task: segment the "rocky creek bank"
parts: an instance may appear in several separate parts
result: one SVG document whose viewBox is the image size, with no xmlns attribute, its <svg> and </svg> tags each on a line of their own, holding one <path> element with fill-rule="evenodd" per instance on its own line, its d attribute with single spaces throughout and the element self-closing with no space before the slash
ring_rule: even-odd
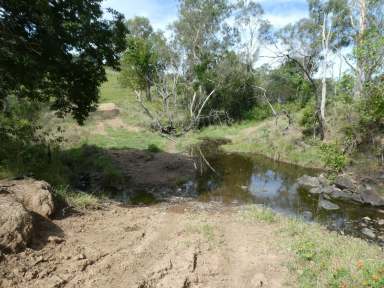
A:
<svg viewBox="0 0 384 288">
<path fill-rule="evenodd" d="M 300 188 L 310 193 L 313 197 L 319 197 L 319 201 L 318 203 L 319 209 L 323 209 L 329 211 L 334 211 L 339 210 L 342 203 L 361 205 L 363 209 L 367 207 L 374 208 L 377 210 L 377 214 L 382 216 L 376 219 L 366 216 L 361 218 L 357 223 L 362 234 L 368 239 L 375 240 L 384 244 L 384 195 L 379 192 L 380 186 L 375 183 L 375 180 L 369 178 L 357 179 L 352 175 L 348 174 L 341 174 L 333 181 L 328 180 L 322 173 L 320 176 L 310 176 L 304 175 L 298 179 L 298 184 Z"/>
</svg>

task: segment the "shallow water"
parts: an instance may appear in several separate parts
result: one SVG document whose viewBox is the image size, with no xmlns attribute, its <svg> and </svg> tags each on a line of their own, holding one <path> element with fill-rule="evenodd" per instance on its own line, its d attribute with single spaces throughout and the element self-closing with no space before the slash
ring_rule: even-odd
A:
<svg viewBox="0 0 384 288">
<path fill-rule="evenodd" d="M 274 161 L 262 156 L 233 153 L 226 153 L 219 148 L 222 142 L 218 141 L 205 141 L 200 145 L 192 148 L 191 152 L 196 160 L 197 174 L 195 180 L 189 183 L 189 189 L 196 192 L 200 201 L 215 201 L 230 204 L 244 204 L 251 203 L 262 204 L 284 214 L 299 216 L 309 221 L 315 221 L 324 224 L 331 229 L 356 236 L 366 238 L 360 231 L 365 225 L 375 231 L 377 235 L 384 234 L 373 220 L 384 218 L 384 214 L 380 214 L 379 210 L 350 203 L 333 202 L 340 206 L 340 210 L 330 211 L 318 207 L 319 195 L 312 195 L 298 187 L 297 179 L 304 175 L 315 175 L 321 172 L 283 163 Z M 373 221 L 363 221 L 362 217 L 370 217 Z"/>
</svg>

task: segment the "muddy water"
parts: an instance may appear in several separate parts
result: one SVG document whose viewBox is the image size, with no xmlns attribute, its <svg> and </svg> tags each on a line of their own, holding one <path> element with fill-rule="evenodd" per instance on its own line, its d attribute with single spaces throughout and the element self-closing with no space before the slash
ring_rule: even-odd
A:
<svg viewBox="0 0 384 288">
<path fill-rule="evenodd" d="M 319 222 L 334 230 L 360 237 L 367 238 L 362 232 L 362 228 L 370 228 L 379 237 L 384 234 L 380 229 L 375 221 L 384 217 L 378 210 L 349 203 L 335 202 L 341 209 L 330 211 L 319 208 L 319 196 L 310 194 L 306 191 L 299 189 L 297 179 L 304 175 L 315 175 L 320 172 L 296 166 L 273 161 L 265 157 L 257 155 L 248 155 L 233 153 L 227 153 L 220 150 L 221 141 L 204 141 L 200 146 L 193 147 L 191 151 L 196 160 L 197 175 L 194 181 L 189 183 L 189 188 L 197 192 L 198 199 L 202 201 L 216 201 L 234 205 L 251 203 L 262 204 L 284 214 L 298 216 L 310 221 Z M 372 220 L 362 220 L 367 216 Z"/>
</svg>

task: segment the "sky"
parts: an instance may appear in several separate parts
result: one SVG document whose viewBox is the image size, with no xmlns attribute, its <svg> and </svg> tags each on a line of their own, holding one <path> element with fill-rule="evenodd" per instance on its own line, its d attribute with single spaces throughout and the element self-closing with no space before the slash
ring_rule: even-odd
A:
<svg viewBox="0 0 384 288">
<path fill-rule="evenodd" d="M 137 16 L 143 16 L 148 18 L 155 29 L 160 29 L 164 31 L 168 28 L 166 27 L 177 19 L 178 5 L 178 0 L 104 0 L 103 5 L 104 8 L 110 7 L 124 14 L 127 19 Z M 308 8 L 306 0 L 260 0 L 257 2 L 261 4 L 265 12 L 265 17 L 276 29 L 281 28 L 290 23 L 293 23 L 307 16 L 307 12 Z M 258 66 L 268 63 L 272 66 L 278 65 L 278 63 L 270 63 L 274 61 L 269 57 L 275 55 L 274 48 L 270 46 L 266 46 L 260 48 L 260 57 L 256 64 Z"/>
<path fill-rule="evenodd" d="M 112 8 L 124 14 L 126 18 L 131 18 L 135 16 L 144 16 L 149 18 L 154 28 L 165 30 L 168 24 L 172 23 L 177 17 L 177 10 L 178 0 L 105 0 L 102 6 Z M 281 28 L 287 24 L 295 22 L 307 15 L 307 5 L 306 0 L 260 0 L 259 2 L 264 9 L 266 18 L 271 22 L 271 24 L 277 28 Z"/>
</svg>

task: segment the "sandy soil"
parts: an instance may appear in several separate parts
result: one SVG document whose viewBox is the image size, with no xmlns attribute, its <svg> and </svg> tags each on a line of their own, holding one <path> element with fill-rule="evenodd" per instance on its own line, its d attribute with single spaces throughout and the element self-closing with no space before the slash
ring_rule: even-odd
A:
<svg viewBox="0 0 384 288">
<path fill-rule="evenodd" d="M 101 210 L 87 211 L 80 215 L 75 215 L 59 220 L 40 222 L 38 237 L 32 244 L 32 248 L 17 255 L 3 255 L 0 265 L 0 287 L 104 287 L 134 287 L 141 288 L 164 287 L 174 288 L 201 287 L 232 287 L 236 288 L 249 287 L 287 287 L 288 271 L 284 266 L 289 256 L 278 250 L 275 227 L 270 224 L 250 223 L 241 219 L 238 208 L 226 208 L 211 204 L 204 204 L 192 202 L 161 204 L 148 207 L 121 207 L 115 204 L 110 204 Z"/>
</svg>

